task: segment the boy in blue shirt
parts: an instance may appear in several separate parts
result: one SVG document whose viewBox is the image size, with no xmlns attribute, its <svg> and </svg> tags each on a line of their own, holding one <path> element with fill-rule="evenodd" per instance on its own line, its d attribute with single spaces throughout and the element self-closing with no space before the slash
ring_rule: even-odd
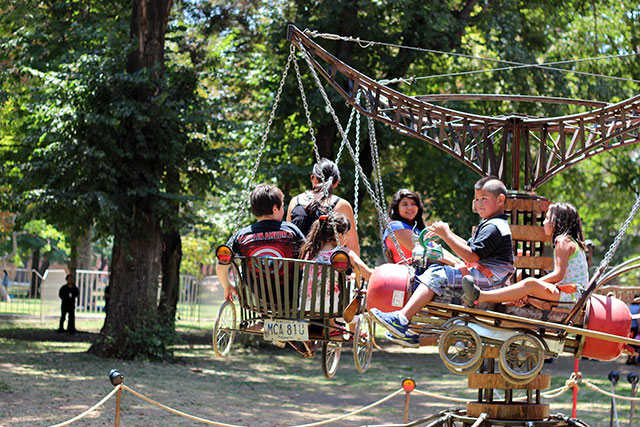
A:
<svg viewBox="0 0 640 427">
<path fill-rule="evenodd" d="M 464 263 L 453 266 L 432 265 L 427 271 L 416 278 L 417 286 L 408 302 L 401 310 L 387 313 L 374 308 L 369 311 L 375 321 L 388 330 L 385 336 L 395 342 L 408 347 L 419 347 L 418 335 L 408 330 L 409 320 L 437 295 L 442 295 L 446 287 L 461 289 L 464 275 L 471 275 L 476 285 L 485 291 L 504 286 L 515 270 L 513 263 L 513 252 L 510 228 L 504 210 L 507 193 L 505 185 L 495 177 L 485 177 L 476 182 L 474 189 L 474 209 L 482 218 L 471 239 L 465 240 L 451 231 L 447 223 L 440 221 L 433 223 L 429 236 L 439 236 Z"/>
</svg>

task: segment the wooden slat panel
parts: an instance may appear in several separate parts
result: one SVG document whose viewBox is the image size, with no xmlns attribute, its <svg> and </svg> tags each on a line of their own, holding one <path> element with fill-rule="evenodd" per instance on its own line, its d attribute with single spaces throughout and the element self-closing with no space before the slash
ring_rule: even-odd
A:
<svg viewBox="0 0 640 427">
<path fill-rule="evenodd" d="M 507 382 L 501 374 L 497 373 L 471 373 L 468 377 L 468 388 L 482 389 L 486 388 L 493 389 L 523 389 L 542 390 L 550 388 L 550 374 L 539 374 L 534 377 L 531 382 L 527 384 L 517 385 Z"/>
<path fill-rule="evenodd" d="M 307 301 L 308 287 L 310 271 L 311 264 L 307 263 L 303 263 L 303 276 L 301 284 L 301 292 L 300 313 L 302 313 L 301 319 L 306 317 L 306 309 L 305 309 Z"/>
<path fill-rule="evenodd" d="M 505 210 L 516 210 L 536 212 L 546 212 L 551 202 L 547 200 L 535 199 L 516 199 L 508 198 L 505 202 Z"/>
<path fill-rule="evenodd" d="M 553 270 L 553 258 L 549 257 L 534 257 L 518 256 L 514 256 L 514 264 L 516 268 L 523 269 L 530 269 Z"/>
<path fill-rule="evenodd" d="M 504 404 L 503 402 L 491 403 L 469 402 L 467 405 L 467 415 L 471 417 L 478 417 L 483 413 L 488 414 L 488 418 L 500 420 L 521 420 L 525 421 L 538 420 L 544 420 L 548 418 L 550 414 L 549 404 L 534 404 L 520 403 Z"/>
<path fill-rule="evenodd" d="M 512 240 L 522 241 L 526 241 L 547 242 L 551 241 L 551 237 L 544 233 L 544 227 L 540 226 L 526 225 L 521 225 L 511 224 L 510 227 L 512 235 Z"/>
</svg>

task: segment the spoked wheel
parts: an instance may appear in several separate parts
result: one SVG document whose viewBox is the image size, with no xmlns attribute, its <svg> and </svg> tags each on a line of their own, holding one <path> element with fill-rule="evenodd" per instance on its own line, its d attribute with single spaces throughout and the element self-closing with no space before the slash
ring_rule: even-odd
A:
<svg viewBox="0 0 640 427">
<path fill-rule="evenodd" d="M 529 382 L 539 373 L 543 366 L 545 353 L 543 344 L 536 336 L 528 334 L 519 333 L 510 337 L 501 345 L 499 355 L 499 364 L 501 372 L 505 378 L 515 384 L 520 384 Z"/>
<path fill-rule="evenodd" d="M 439 354 L 445 365 L 450 371 L 459 374 L 466 374 L 474 371 L 478 369 L 482 363 L 483 345 L 479 335 L 472 329 L 467 326 L 458 325 L 448 327 L 441 336 L 438 344 Z"/>
<path fill-rule="evenodd" d="M 228 354 L 235 337 L 236 319 L 236 313 L 234 304 L 230 301 L 225 301 L 221 307 L 220 307 L 216 321 L 214 325 L 212 341 L 214 353 L 222 358 Z"/>
<path fill-rule="evenodd" d="M 337 370 L 339 363 L 341 352 L 342 347 L 342 343 L 338 342 L 330 342 L 323 342 L 322 347 L 322 367 L 324 376 L 328 379 L 331 379 L 335 374 Z"/>
<path fill-rule="evenodd" d="M 357 321 L 354 335 L 353 350 L 354 360 L 356 369 L 361 373 L 365 373 L 369 367 L 372 355 L 373 343 L 373 323 L 367 314 L 359 316 Z"/>
</svg>

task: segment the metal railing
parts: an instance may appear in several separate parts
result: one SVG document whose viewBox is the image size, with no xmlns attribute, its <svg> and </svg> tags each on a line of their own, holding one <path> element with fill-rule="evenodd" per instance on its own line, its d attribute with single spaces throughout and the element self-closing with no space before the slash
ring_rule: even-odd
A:
<svg viewBox="0 0 640 427">
<path fill-rule="evenodd" d="M 60 301 L 58 297 L 58 289 L 64 285 L 64 272 L 60 270 L 53 280 L 51 275 L 45 286 L 41 286 L 47 276 L 48 272 L 43 276 L 36 271 L 23 268 L 6 269 L 8 278 L 0 286 L 0 315 L 11 315 L 43 318 L 60 315 Z M 105 307 L 104 291 L 109 282 L 109 271 L 76 270 L 76 284 L 79 289 L 79 295 L 76 305 L 76 314 L 96 316 L 103 316 Z M 181 275 L 177 314 L 177 320 L 200 321 L 201 289 L 204 280 L 192 275 Z"/>
</svg>

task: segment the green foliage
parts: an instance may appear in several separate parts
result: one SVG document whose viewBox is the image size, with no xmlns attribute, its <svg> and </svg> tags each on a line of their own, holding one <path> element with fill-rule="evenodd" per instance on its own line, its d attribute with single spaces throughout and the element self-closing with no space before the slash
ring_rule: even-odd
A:
<svg viewBox="0 0 640 427">
<path fill-rule="evenodd" d="M 172 321 L 162 318 L 156 311 L 152 310 L 145 313 L 135 322 L 135 327 L 124 325 L 124 333 L 120 336 L 114 336 L 107 331 L 99 335 L 96 344 L 104 348 L 103 354 L 108 354 L 112 357 L 128 360 L 170 361 L 173 356 L 173 346 L 182 343 L 180 336 L 173 327 Z"/>
<path fill-rule="evenodd" d="M 167 67 L 163 79 L 157 82 L 152 79 L 150 69 L 131 75 L 124 70 L 129 49 L 125 19 L 96 13 L 92 17 L 69 29 L 68 38 L 55 50 L 42 55 L 55 63 L 16 62 L 16 73 L 34 82 L 25 94 L 22 108 L 25 112 L 18 134 L 23 135 L 23 143 L 10 146 L 1 153 L 5 167 L 3 178 L 14 196 L 7 207 L 19 213 L 18 222 L 24 222 L 32 218 L 47 218 L 49 222 L 58 226 L 85 229 L 95 224 L 100 235 L 136 233 L 137 224 L 131 220 L 141 217 L 135 212 L 142 210 L 148 215 L 163 219 L 166 227 L 191 221 L 188 208 L 180 218 L 174 215 L 174 203 L 186 204 L 193 194 L 201 194 L 210 187 L 211 170 L 215 168 L 215 156 L 207 145 L 207 133 L 211 121 L 206 102 L 199 92 L 198 78 L 192 69 L 176 66 Z M 173 175 L 179 177 L 176 185 L 172 179 Z M 68 52 L 60 51 L 67 46 Z"/>
<path fill-rule="evenodd" d="M 212 264 L 214 261 L 213 257 L 214 255 L 213 249 L 210 242 L 204 239 L 189 235 L 182 238 L 182 251 L 181 272 L 199 277 L 201 274 L 201 265 L 205 265 Z"/>
</svg>

